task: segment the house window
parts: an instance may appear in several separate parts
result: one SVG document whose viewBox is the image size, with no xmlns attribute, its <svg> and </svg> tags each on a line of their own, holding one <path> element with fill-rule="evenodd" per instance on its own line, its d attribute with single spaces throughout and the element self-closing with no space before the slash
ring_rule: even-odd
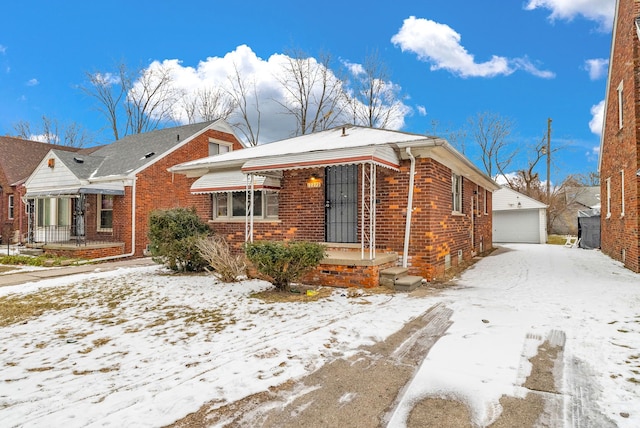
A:
<svg viewBox="0 0 640 428">
<path fill-rule="evenodd" d="M 488 215 L 488 191 L 486 188 L 484 191 L 484 214 L 487 215 Z"/>
<path fill-rule="evenodd" d="M 111 231 L 113 228 L 113 207 L 114 195 L 108 195 L 98 194 L 98 231 Z"/>
<path fill-rule="evenodd" d="M 621 81 L 617 89 L 618 97 L 618 103 L 619 125 L 620 130 L 623 126 L 623 109 L 624 105 L 623 100 L 623 82 Z"/>
<path fill-rule="evenodd" d="M 606 193 L 607 191 L 606 200 L 606 218 L 610 218 L 611 216 L 611 179 L 607 177 L 606 182 Z"/>
<path fill-rule="evenodd" d="M 265 192 L 265 211 L 266 217 L 273 218 L 278 218 L 278 209 L 279 203 L 278 192 Z"/>
<path fill-rule="evenodd" d="M 247 207 L 247 192 L 230 192 L 226 193 L 217 193 L 213 195 L 213 214 L 214 218 L 245 218 L 247 214 L 246 205 Z M 255 218 L 278 218 L 278 193 L 270 191 L 255 191 L 253 199 L 253 214 Z"/>
<path fill-rule="evenodd" d="M 453 212 L 461 213 L 463 212 L 462 207 L 462 176 L 456 174 L 452 174 L 452 208 Z"/>
<path fill-rule="evenodd" d="M 217 193 L 213 195 L 214 205 L 214 218 L 224 217 L 228 217 L 228 193 Z"/>
<path fill-rule="evenodd" d="M 69 198 L 48 198 L 44 199 L 36 199 L 36 211 L 37 215 L 36 220 L 38 227 L 59 226 L 70 226 L 71 218 L 70 202 Z"/>
<path fill-rule="evenodd" d="M 9 219 L 13 219 L 14 217 L 14 195 L 8 195 L 8 217 Z"/>
<path fill-rule="evenodd" d="M 625 189 L 624 174 L 624 170 L 620 170 L 621 182 L 621 212 L 620 216 L 624 218 L 625 212 Z"/>
<path fill-rule="evenodd" d="M 226 153 L 232 150 L 232 145 L 228 143 L 225 143 L 210 139 L 209 142 L 209 156 L 211 156 Z"/>
</svg>

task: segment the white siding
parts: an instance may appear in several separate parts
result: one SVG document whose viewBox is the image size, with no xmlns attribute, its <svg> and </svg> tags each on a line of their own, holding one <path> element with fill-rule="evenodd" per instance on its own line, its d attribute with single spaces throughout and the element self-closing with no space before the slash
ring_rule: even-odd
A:
<svg viewBox="0 0 640 428">
<path fill-rule="evenodd" d="M 26 181 L 25 186 L 28 192 L 35 192 L 43 189 L 71 187 L 80 185 L 80 181 L 60 160 L 55 154 L 50 152 L 44 158 L 40 164 Z M 48 159 L 54 159 L 54 167 L 50 168 L 48 165 Z"/>
<path fill-rule="evenodd" d="M 537 243 L 542 244 L 546 243 L 547 238 L 546 231 L 546 205 L 509 188 L 502 188 L 493 193 L 493 242 L 500 243 Z"/>
</svg>

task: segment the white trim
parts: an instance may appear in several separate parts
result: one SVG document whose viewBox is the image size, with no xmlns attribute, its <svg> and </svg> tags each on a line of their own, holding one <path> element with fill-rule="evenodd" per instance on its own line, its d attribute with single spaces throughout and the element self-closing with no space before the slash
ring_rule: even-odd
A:
<svg viewBox="0 0 640 428">
<path fill-rule="evenodd" d="M 109 196 L 113 198 L 113 197 L 113 195 L 102 194 L 98 194 L 96 199 L 97 199 L 96 209 L 97 213 L 97 232 L 113 232 L 113 214 L 114 210 L 112 205 L 111 210 L 102 209 L 102 201 L 103 197 Z M 111 211 L 111 228 L 104 227 L 100 227 L 102 226 L 101 221 L 101 213 L 104 211 Z M 113 200 L 112 198 L 112 204 Z"/>
<path fill-rule="evenodd" d="M 610 218 L 611 216 L 611 179 L 610 177 L 605 180 L 606 182 L 606 193 L 607 191 L 606 200 L 606 218 Z"/>
<path fill-rule="evenodd" d="M 618 102 L 618 114 L 619 118 L 618 119 L 619 129 L 623 129 L 624 118 L 624 114 L 623 110 L 624 106 L 624 102 L 623 98 L 624 96 L 623 85 L 623 81 L 621 81 L 617 88 Z"/>
<path fill-rule="evenodd" d="M 451 175 L 452 183 L 452 189 L 451 187 L 452 195 L 452 213 L 459 214 L 463 214 L 463 176 L 455 173 L 452 171 Z"/>
<path fill-rule="evenodd" d="M 621 182 L 621 212 L 620 217 L 624 217 L 625 213 L 625 185 L 624 174 L 624 170 L 620 170 Z"/>
<path fill-rule="evenodd" d="M 7 211 L 7 218 L 11 220 L 14 219 L 15 213 L 15 198 L 13 194 L 9 194 L 8 196 Z"/>
</svg>

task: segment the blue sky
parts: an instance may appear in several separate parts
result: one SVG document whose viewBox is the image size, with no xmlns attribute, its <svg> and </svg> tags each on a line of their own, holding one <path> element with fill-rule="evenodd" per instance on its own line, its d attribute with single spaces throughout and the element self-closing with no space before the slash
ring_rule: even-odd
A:
<svg viewBox="0 0 640 428">
<path fill-rule="evenodd" d="M 232 2 L 211 1 L 115 1 L 105 2 L 24 0 L 3 5 L 3 24 L 0 28 L 0 135 L 14 134 L 13 125 L 22 120 L 38 126 L 44 114 L 63 123 L 76 122 L 88 129 L 100 144 L 113 139 L 94 102 L 77 88 L 85 81 L 85 72 L 114 71 L 119 62 L 147 68 L 154 62 L 174 65 L 176 78 L 186 90 L 224 77 L 233 61 L 258 72 L 263 86 L 275 85 L 271 64 L 292 48 L 317 56 L 324 50 L 342 64 L 359 64 L 375 50 L 390 71 L 390 81 L 401 88 L 407 110 L 399 127 L 408 132 L 435 134 L 464 127 L 468 118 L 487 111 L 514 121 L 512 143 L 525 148 L 539 141 L 547 132 L 547 118 L 552 118 L 552 145 L 563 147 L 553 158 L 552 183 L 571 173 L 596 172 L 603 101 L 604 97 L 615 0 L 452 0 L 379 2 L 375 1 L 327 1 L 316 4 L 285 0 Z M 281 133 L 282 114 L 265 110 L 263 120 L 265 142 L 290 135 Z M 526 159 L 523 154 L 515 168 L 524 166 Z M 467 149 L 470 160 L 477 161 L 472 149 Z"/>
</svg>

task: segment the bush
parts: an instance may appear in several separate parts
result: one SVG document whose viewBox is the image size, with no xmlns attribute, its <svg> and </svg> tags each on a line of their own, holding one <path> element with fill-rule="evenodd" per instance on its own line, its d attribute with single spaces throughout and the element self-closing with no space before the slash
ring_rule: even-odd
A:
<svg viewBox="0 0 640 428">
<path fill-rule="evenodd" d="M 260 273 L 270 278 L 278 290 L 285 291 L 290 291 L 290 283 L 299 279 L 306 273 L 312 270 L 319 265 L 320 261 L 325 257 L 325 247 L 321 244 L 306 242 L 278 242 L 266 241 L 264 242 L 248 243 L 245 247 L 245 253 L 247 257 Z"/>
<path fill-rule="evenodd" d="M 176 208 L 168 210 L 156 210 L 151 213 L 148 237 L 150 241 L 150 250 L 152 258 L 155 262 L 164 264 L 172 270 L 181 272 L 190 271 L 202 271 L 208 263 L 201 256 L 196 244 L 199 238 L 207 235 L 210 231 L 208 225 L 197 216 L 195 209 Z"/>
<path fill-rule="evenodd" d="M 196 242 L 196 247 L 199 249 L 201 257 L 207 262 L 212 269 L 212 273 L 223 282 L 236 282 L 240 276 L 246 275 L 246 264 L 244 254 L 236 255 L 232 254 L 228 244 L 221 236 L 212 236 L 210 237 L 201 237 Z"/>
</svg>

